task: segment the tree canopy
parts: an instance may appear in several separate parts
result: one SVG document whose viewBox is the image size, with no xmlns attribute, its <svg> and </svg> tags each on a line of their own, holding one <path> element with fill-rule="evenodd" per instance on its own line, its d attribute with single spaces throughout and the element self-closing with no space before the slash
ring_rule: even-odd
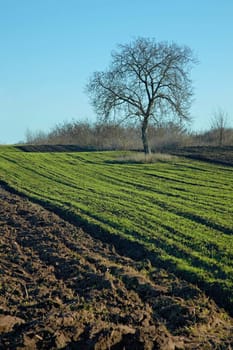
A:
<svg viewBox="0 0 233 350">
<path fill-rule="evenodd" d="M 103 121 L 116 120 L 120 122 L 126 121 L 132 119 L 141 123 L 143 148 L 145 153 L 150 153 L 150 148 L 148 142 L 147 131 L 149 122 L 158 122 L 165 119 L 178 118 L 180 121 L 189 120 L 189 109 L 193 92 L 190 76 L 190 70 L 195 60 L 191 49 L 186 46 L 178 46 L 176 43 L 158 42 L 154 39 L 143 38 L 139 38 L 131 43 L 118 46 L 118 50 L 112 53 L 112 60 L 109 67 L 106 71 L 94 72 L 87 86 L 87 91 L 90 96 L 93 107 Z"/>
</svg>

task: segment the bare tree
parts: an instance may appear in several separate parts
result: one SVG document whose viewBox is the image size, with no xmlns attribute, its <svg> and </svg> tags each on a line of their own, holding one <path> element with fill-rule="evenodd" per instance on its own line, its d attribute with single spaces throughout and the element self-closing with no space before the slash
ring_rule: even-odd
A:
<svg viewBox="0 0 233 350">
<path fill-rule="evenodd" d="M 228 115 L 223 109 L 219 108 L 218 109 L 214 114 L 211 123 L 211 128 L 216 134 L 218 146 L 222 147 L 224 140 L 224 136 L 228 123 Z"/>
<path fill-rule="evenodd" d="M 124 45 L 119 45 L 119 50 L 112 53 L 112 61 L 108 70 L 100 72 L 95 72 L 87 85 L 87 91 L 90 97 L 95 110 L 102 121 L 117 120 L 123 122 L 133 118 L 136 122 L 140 121 L 143 147 L 145 153 L 150 153 L 150 148 L 147 134 L 149 121 L 160 122 L 158 121 L 177 117 L 182 121 L 189 120 L 189 116 L 188 111 L 191 103 L 192 89 L 191 82 L 189 74 L 191 66 L 195 61 L 191 50 L 187 46 L 182 47 L 172 43 L 161 42 L 157 43 L 154 39 L 139 38 L 132 43 Z"/>
</svg>

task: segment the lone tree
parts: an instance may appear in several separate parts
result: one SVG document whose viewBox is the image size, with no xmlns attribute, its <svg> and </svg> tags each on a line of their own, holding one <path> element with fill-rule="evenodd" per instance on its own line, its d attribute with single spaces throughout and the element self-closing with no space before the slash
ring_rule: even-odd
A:
<svg viewBox="0 0 233 350">
<path fill-rule="evenodd" d="M 148 123 L 153 121 L 156 122 L 170 118 L 178 117 L 180 121 L 189 120 L 189 116 L 188 111 L 190 106 L 192 93 L 191 81 L 189 77 L 191 65 L 195 62 L 191 49 L 185 46 L 179 46 L 174 43 L 170 44 L 163 42 L 157 42 L 153 39 L 139 38 L 133 42 L 125 45 L 119 45 L 119 50 L 112 53 L 112 61 L 108 70 L 98 72 L 94 72 L 87 86 L 87 91 L 91 99 L 92 105 L 102 121 L 106 122 L 111 120 L 123 122 L 133 118 L 134 121 L 140 122 L 143 147 L 146 154 L 151 152 L 148 140 Z"/>
</svg>

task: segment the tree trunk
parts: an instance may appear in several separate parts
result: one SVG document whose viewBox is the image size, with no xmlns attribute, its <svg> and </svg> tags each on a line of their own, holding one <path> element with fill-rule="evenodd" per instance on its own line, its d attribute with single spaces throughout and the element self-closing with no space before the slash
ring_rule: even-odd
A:
<svg viewBox="0 0 233 350">
<path fill-rule="evenodd" d="M 148 137 L 148 132 L 147 134 L 148 128 L 148 118 L 145 117 L 143 120 L 142 125 L 142 141 L 145 155 L 146 154 L 150 154 L 151 152 L 151 150 L 149 146 Z"/>
<path fill-rule="evenodd" d="M 219 134 L 219 146 L 221 147 L 223 144 L 223 138 L 224 128 L 222 127 L 220 127 Z"/>
</svg>

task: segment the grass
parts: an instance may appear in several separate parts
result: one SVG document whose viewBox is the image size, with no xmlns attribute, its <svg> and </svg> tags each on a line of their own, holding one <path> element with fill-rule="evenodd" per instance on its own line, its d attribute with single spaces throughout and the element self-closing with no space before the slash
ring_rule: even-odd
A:
<svg viewBox="0 0 233 350">
<path fill-rule="evenodd" d="M 137 247 L 142 247 L 151 259 L 174 271 L 188 280 L 197 284 L 230 310 L 233 306 L 233 173 L 232 168 L 169 156 L 157 156 L 156 160 L 145 162 L 133 153 L 114 152 L 74 153 L 34 153 L 14 152 L 14 148 L 6 148 L 3 152 L 0 146 L 0 179 L 22 193 L 73 217 L 114 237 L 137 243 Z"/>
<path fill-rule="evenodd" d="M 163 153 L 157 153 L 145 154 L 141 152 L 134 152 L 128 153 L 130 152 L 125 152 L 114 161 L 116 163 L 124 163 L 128 164 L 133 163 L 145 164 L 149 163 L 155 163 L 159 161 L 171 161 L 175 159 L 176 157 L 172 155 Z"/>
</svg>

